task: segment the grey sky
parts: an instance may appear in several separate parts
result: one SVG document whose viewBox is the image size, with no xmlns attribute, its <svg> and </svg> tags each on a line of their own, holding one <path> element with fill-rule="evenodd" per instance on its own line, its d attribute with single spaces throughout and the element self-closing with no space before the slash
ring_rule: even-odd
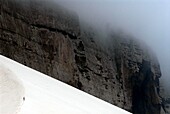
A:
<svg viewBox="0 0 170 114">
<path fill-rule="evenodd" d="M 62 0 L 61 3 L 66 7 L 76 11 L 79 15 L 81 19 L 82 18 L 95 25 L 101 25 L 101 27 L 106 24 L 108 24 L 113 27 L 119 29 L 123 30 L 128 33 L 129 33 L 139 39 L 141 39 L 156 53 L 158 58 L 160 62 L 162 73 L 163 74 L 162 79 L 168 84 L 170 80 L 170 72 L 169 74 L 170 68 L 170 1 L 168 0 Z"/>
</svg>

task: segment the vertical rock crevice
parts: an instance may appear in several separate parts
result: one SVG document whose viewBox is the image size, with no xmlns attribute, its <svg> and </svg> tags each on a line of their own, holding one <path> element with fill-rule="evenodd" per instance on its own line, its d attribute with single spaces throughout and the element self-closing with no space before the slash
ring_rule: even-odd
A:
<svg viewBox="0 0 170 114">
<path fill-rule="evenodd" d="M 151 63 L 148 61 L 143 60 L 141 67 L 139 71 L 139 73 L 134 74 L 132 77 L 133 90 L 132 101 L 132 109 L 134 114 L 160 114 L 161 103 L 159 98 L 155 83 L 155 80 L 153 78 L 154 75 L 152 71 L 151 70 Z"/>
<path fill-rule="evenodd" d="M 76 14 L 61 7 L 50 3 L 51 7 L 47 7 L 49 4 L 31 0 L 27 4 L 18 2 L 15 0 L 0 0 L 1 9 L 0 14 L 0 53 L 8 57 L 57 79 L 69 84 L 77 88 L 126 110 L 133 112 L 135 114 L 160 114 L 159 85 L 159 79 L 161 75 L 158 61 L 154 61 L 153 57 L 148 54 L 145 48 L 142 48 L 138 42 L 129 36 L 120 35 L 114 32 L 108 32 L 104 39 L 106 39 L 107 45 L 96 40 L 102 36 L 98 30 L 88 28 L 85 22 L 86 26 L 80 25 L 78 17 Z"/>
</svg>

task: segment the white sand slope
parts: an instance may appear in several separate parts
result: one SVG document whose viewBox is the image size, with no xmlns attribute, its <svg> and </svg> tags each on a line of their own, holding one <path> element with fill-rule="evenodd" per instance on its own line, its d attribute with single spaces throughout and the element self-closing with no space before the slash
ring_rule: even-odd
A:
<svg viewBox="0 0 170 114">
<path fill-rule="evenodd" d="M 0 114 L 16 114 L 19 110 L 23 103 L 24 93 L 24 88 L 20 80 L 7 68 L 5 68 L 1 63 L 0 66 Z"/>
<path fill-rule="evenodd" d="M 70 86 L 59 81 L 49 77 L 41 73 L 29 68 L 22 65 L 7 58 L 0 55 L 0 63 L 4 65 L 8 68 L 23 82 L 25 90 L 25 99 L 24 103 L 21 108 L 20 112 L 17 114 L 130 114 L 130 113 L 115 106 L 101 100 L 86 93 L 76 89 Z M 12 100 L 7 102 L 6 106 L 2 107 L 7 110 L 14 111 L 18 105 L 10 105 L 11 101 L 18 102 L 18 96 L 20 99 L 20 95 L 23 95 L 23 88 L 19 90 L 17 94 L 8 94 L 9 96 L 4 97 L 4 102 L 10 97 L 16 97 L 16 101 Z M 10 114 L 8 113 L 0 113 L 3 114 Z M 2 102 L 0 102 L 0 107 L 2 104 Z M 3 94 L 4 90 L 1 94 L 0 95 Z M 14 88 L 18 88 L 18 85 L 17 87 Z M 10 86 L 9 89 L 10 91 Z M 14 113 L 9 113 L 12 114 Z"/>
</svg>

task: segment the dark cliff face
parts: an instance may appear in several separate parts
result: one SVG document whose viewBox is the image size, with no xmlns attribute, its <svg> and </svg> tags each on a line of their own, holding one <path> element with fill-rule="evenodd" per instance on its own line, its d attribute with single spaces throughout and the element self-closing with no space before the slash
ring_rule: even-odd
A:
<svg viewBox="0 0 170 114">
<path fill-rule="evenodd" d="M 163 85 L 162 81 L 160 81 L 160 94 L 162 98 L 162 107 L 163 113 L 161 114 L 170 114 L 170 94 L 168 90 L 166 90 L 166 88 L 164 84 Z"/>
<path fill-rule="evenodd" d="M 79 89 L 91 94 L 104 100 L 136 114 L 160 114 L 161 103 L 159 96 L 159 78 L 161 75 L 159 65 L 156 59 L 135 40 L 129 37 L 119 35 L 113 32 L 109 32 L 107 36 L 107 45 L 103 45 L 96 40 L 100 35 L 95 31 L 84 26 L 80 26 L 78 18 L 75 14 L 57 5 L 50 5 L 51 7 L 46 6 L 47 3 L 41 3 L 33 1 L 27 1 L 27 3 L 19 3 L 13 0 L 0 0 L 0 53 L 21 63 L 69 84 Z"/>
</svg>

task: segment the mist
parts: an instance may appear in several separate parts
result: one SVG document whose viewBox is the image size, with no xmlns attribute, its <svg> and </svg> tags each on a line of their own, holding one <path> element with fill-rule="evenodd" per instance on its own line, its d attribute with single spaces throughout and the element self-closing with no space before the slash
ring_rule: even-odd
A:
<svg viewBox="0 0 170 114">
<path fill-rule="evenodd" d="M 103 28 L 107 26 L 119 30 L 121 30 L 145 42 L 151 49 L 155 53 L 159 61 L 161 69 L 162 74 L 161 81 L 161 82 L 168 90 L 170 78 L 170 72 L 169 74 L 170 68 L 170 14 L 170 1 L 168 0 L 114 0 L 53 0 L 67 8 L 76 12 L 79 16 L 79 18 L 86 21 L 92 25 Z"/>
</svg>

